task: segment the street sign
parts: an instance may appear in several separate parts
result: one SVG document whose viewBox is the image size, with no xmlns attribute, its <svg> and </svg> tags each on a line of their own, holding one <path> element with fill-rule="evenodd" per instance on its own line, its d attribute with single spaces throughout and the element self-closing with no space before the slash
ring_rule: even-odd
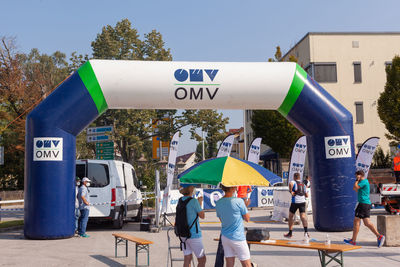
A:
<svg viewBox="0 0 400 267">
<path fill-rule="evenodd" d="M 108 135 L 88 135 L 87 138 L 87 142 L 99 142 L 108 141 L 112 139 L 112 137 Z"/>
<path fill-rule="evenodd" d="M 96 159 L 101 160 L 112 160 L 114 159 L 114 155 L 96 155 Z"/>
<path fill-rule="evenodd" d="M 2 146 L 0 146 L 0 165 L 4 165 L 4 147 Z"/>
<path fill-rule="evenodd" d="M 114 147 L 114 142 L 112 141 L 109 141 L 105 142 L 100 142 L 96 143 L 96 148 L 105 148 Z"/>
<path fill-rule="evenodd" d="M 103 126 L 101 127 L 91 127 L 87 128 L 87 134 L 90 135 L 107 134 L 111 134 L 113 131 L 113 126 Z"/>
<path fill-rule="evenodd" d="M 114 154 L 114 148 L 96 148 L 96 155 L 105 154 Z"/>
</svg>

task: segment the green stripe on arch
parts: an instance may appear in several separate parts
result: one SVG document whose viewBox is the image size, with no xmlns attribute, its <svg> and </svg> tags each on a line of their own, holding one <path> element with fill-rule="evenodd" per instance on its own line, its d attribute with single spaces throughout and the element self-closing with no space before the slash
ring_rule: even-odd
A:
<svg viewBox="0 0 400 267">
<path fill-rule="evenodd" d="M 296 63 L 296 68 L 294 76 L 288 93 L 280 107 L 279 106 L 278 111 L 285 117 L 286 117 L 292 108 L 299 96 L 304 86 L 305 80 L 307 80 L 307 74 L 304 69 L 303 69 L 297 64 Z"/>
<path fill-rule="evenodd" d="M 106 111 L 108 107 L 107 103 L 105 99 L 102 91 L 95 74 L 89 61 L 88 61 L 78 69 L 78 73 L 80 77 L 92 98 L 97 108 L 99 115 Z"/>
</svg>

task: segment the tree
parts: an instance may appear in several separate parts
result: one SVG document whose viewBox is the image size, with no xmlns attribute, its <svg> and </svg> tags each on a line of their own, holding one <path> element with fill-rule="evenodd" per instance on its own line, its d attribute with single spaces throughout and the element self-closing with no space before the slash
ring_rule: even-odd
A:
<svg viewBox="0 0 400 267">
<path fill-rule="evenodd" d="M 293 146 L 296 141 L 303 134 L 293 126 L 280 114 L 276 111 L 264 110 L 255 110 L 253 113 L 251 126 L 254 131 L 255 136 L 263 138 L 263 143 L 271 147 L 273 151 L 279 153 L 280 157 L 285 158 L 289 158 Z"/>
<path fill-rule="evenodd" d="M 373 161 L 371 167 L 371 168 L 375 169 L 380 168 L 391 168 L 392 164 L 392 163 L 389 152 L 385 154 L 380 146 L 378 146 L 373 156 Z"/>
<path fill-rule="evenodd" d="M 262 142 L 272 148 L 275 152 L 279 153 L 280 157 L 289 158 L 292 147 L 296 141 L 302 134 L 299 130 L 298 130 L 277 111 L 271 110 L 254 110 L 252 118 L 251 125 L 254 132 L 255 136 L 262 137 Z M 277 46 L 276 49 L 275 58 L 269 58 L 268 62 L 276 62 L 280 60 L 282 56 L 280 46 Z M 290 56 L 288 61 L 297 62 L 297 58 L 293 56 Z"/>
<path fill-rule="evenodd" d="M 381 120 L 384 124 L 389 133 L 384 135 L 390 140 L 392 140 L 391 145 L 396 146 L 400 143 L 400 56 L 395 56 L 392 61 L 392 64 L 386 67 L 386 79 L 387 79 L 385 87 L 378 100 L 378 105 L 377 107 L 379 116 Z"/>
<path fill-rule="evenodd" d="M 0 111 L 0 133 L 5 152 L 5 164 L 0 169 L 0 189 L 22 189 L 24 182 L 25 123 L 26 115 L 43 99 L 54 89 L 54 87 L 66 77 L 68 73 L 67 69 L 68 65 L 65 59 L 65 54 L 58 51 L 51 55 L 42 54 L 36 49 L 32 49 L 28 55 L 16 53 L 15 42 L 13 39 L 2 37 L 0 45 L 0 98 L 1 102 Z"/>
<path fill-rule="evenodd" d="M 131 23 L 128 19 L 124 19 L 118 22 L 115 27 L 108 25 L 102 28 L 102 32 L 98 34 L 96 38 L 92 43 L 93 57 L 99 59 L 138 60 L 157 60 L 162 61 L 173 60 L 169 50 L 164 48 L 164 42 L 160 33 L 154 30 L 149 33 L 144 35 L 144 40 L 141 40 L 137 30 L 132 27 Z M 96 120 L 95 125 L 113 125 L 115 130 L 114 139 L 121 154 L 123 161 L 133 163 L 145 150 L 146 140 L 151 136 L 152 130 L 152 120 L 173 114 L 177 111 L 173 110 L 164 111 L 148 110 L 108 110 Z M 172 128 L 165 124 L 160 131 L 164 139 L 169 139 Z M 151 159 L 151 154 L 146 156 Z"/>
<path fill-rule="evenodd" d="M 192 126 L 190 130 L 192 137 L 196 139 L 198 142 L 202 141 L 202 137 L 196 131 L 199 127 L 205 134 L 205 138 L 207 145 L 207 149 L 206 158 L 215 157 L 217 152 L 217 143 L 225 138 L 226 134 L 226 125 L 229 121 L 229 118 L 223 118 L 223 114 L 219 113 L 215 110 L 185 110 L 184 115 L 187 120 Z"/>
</svg>

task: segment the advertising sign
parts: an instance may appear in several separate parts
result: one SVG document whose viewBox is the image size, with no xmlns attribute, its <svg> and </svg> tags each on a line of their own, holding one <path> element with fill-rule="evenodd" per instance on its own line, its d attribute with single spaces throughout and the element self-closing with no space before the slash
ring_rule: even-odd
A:
<svg viewBox="0 0 400 267">
<path fill-rule="evenodd" d="M 326 137 L 324 138 L 325 142 L 325 145 L 326 159 L 343 158 L 347 158 L 352 156 L 351 150 L 351 146 L 350 137 L 349 135 L 345 136 L 334 136 Z"/>
<path fill-rule="evenodd" d="M 175 166 L 178 149 L 179 141 L 179 135 L 180 135 L 179 131 L 177 132 L 176 132 L 172 138 L 170 148 L 168 160 L 167 171 L 167 184 L 164 191 L 164 195 L 163 198 L 165 199 L 169 199 L 169 192 L 171 187 L 175 172 Z M 162 208 L 162 212 L 164 212 L 168 210 L 168 206 L 169 202 L 165 201 L 163 204 Z"/>
<path fill-rule="evenodd" d="M 250 145 L 248 154 L 247 159 L 249 161 L 258 164 L 260 156 L 260 151 L 262 138 L 257 138 L 255 139 L 254 139 L 251 145 Z"/>
<path fill-rule="evenodd" d="M 290 161 L 289 170 L 289 175 L 288 180 L 289 182 L 293 180 L 293 176 L 295 172 L 300 174 L 301 181 L 303 179 L 303 175 L 304 171 L 306 154 L 307 150 L 307 143 L 306 138 L 307 137 L 303 136 L 298 139 L 293 148 Z"/>
<path fill-rule="evenodd" d="M 34 138 L 33 145 L 34 143 L 33 160 L 34 161 L 62 161 L 63 159 L 63 138 L 49 137 L 37 137 L 39 138 Z"/>
<path fill-rule="evenodd" d="M 220 146 L 218 151 L 217 158 L 220 157 L 222 157 L 229 156 L 231 152 L 233 143 L 234 141 L 235 136 L 233 135 L 228 135 L 223 141 Z"/>
<path fill-rule="evenodd" d="M 274 202 L 273 197 L 274 188 L 272 187 L 258 187 L 257 189 L 258 197 L 257 206 L 260 207 L 270 207 L 274 206 Z M 254 195 L 254 192 L 253 193 Z"/>
<path fill-rule="evenodd" d="M 367 139 L 363 144 L 357 156 L 356 161 L 356 170 L 363 170 L 365 174 L 365 178 L 367 178 L 368 174 L 374 154 L 379 142 L 379 138 L 377 137 L 373 137 L 368 139 Z"/>
<path fill-rule="evenodd" d="M 289 214 L 289 209 L 291 202 L 291 195 L 287 189 L 285 190 L 274 190 L 273 194 L 274 202 L 274 208 L 273 215 L 271 219 L 275 221 L 282 221 L 284 217 L 285 218 L 288 218 Z"/>
</svg>

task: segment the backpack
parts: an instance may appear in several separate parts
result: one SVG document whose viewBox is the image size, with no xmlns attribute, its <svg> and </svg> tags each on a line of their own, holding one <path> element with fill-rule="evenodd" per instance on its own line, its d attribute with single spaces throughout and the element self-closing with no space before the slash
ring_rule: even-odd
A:
<svg viewBox="0 0 400 267">
<path fill-rule="evenodd" d="M 295 181 L 297 185 L 295 192 L 295 195 L 300 196 L 305 196 L 304 184 L 300 181 Z"/>
<path fill-rule="evenodd" d="M 176 209 L 176 214 L 174 230 L 175 234 L 179 237 L 180 242 L 180 249 L 182 250 L 183 246 L 186 250 L 186 246 L 185 242 L 186 240 L 190 238 L 191 236 L 190 230 L 196 222 L 198 218 L 198 214 L 190 226 L 188 225 L 186 207 L 190 200 L 192 200 L 192 197 L 190 197 L 185 200 L 184 201 L 181 196 L 178 202 Z M 196 233 L 198 233 L 198 227 L 196 223 Z M 181 240 L 185 237 L 185 241 Z"/>
</svg>

